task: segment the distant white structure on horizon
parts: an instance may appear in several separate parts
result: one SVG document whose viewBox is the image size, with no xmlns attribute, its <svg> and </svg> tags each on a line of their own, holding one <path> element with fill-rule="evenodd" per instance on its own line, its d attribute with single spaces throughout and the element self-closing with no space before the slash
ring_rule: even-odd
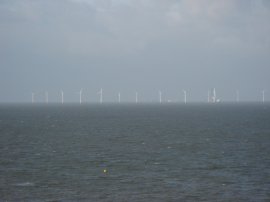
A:
<svg viewBox="0 0 270 202">
<path fill-rule="evenodd" d="M 81 105 L 82 102 L 82 88 L 79 92 L 79 101 Z"/>
<path fill-rule="evenodd" d="M 32 103 L 36 102 L 35 101 L 35 96 L 34 92 L 31 93 L 32 97 Z"/>
<path fill-rule="evenodd" d="M 48 105 L 49 99 L 48 90 L 47 92 L 46 90 L 45 95 L 45 100 Z"/>
<path fill-rule="evenodd" d="M 98 93 L 100 96 L 100 104 L 104 103 L 103 102 L 103 90 L 102 87 Z"/>
<path fill-rule="evenodd" d="M 211 95 L 210 96 L 210 101 L 209 99 L 210 103 L 216 103 L 220 102 L 220 99 L 217 98 L 216 90 L 214 87 L 211 93 L 210 91 Z"/>
<path fill-rule="evenodd" d="M 163 92 L 159 91 L 159 103 L 162 103 L 162 93 Z"/>
<path fill-rule="evenodd" d="M 184 102 L 186 105 L 187 101 L 187 91 L 185 90 L 183 90 L 184 96 Z"/>
<path fill-rule="evenodd" d="M 239 90 L 237 90 L 236 93 L 236 101 L 238 104 L 239 100 Z"/>
<path fill-rule="evenodd" d="M 265 100 L 265 90 L 262 90 L 262 101 L 264 104 Z"/>
<path fill-rule="evenodd" d="M 63 105 L 64 101 L 64 93 L 62 89 L 61 91 L 61 102 Z"/>
</svg>

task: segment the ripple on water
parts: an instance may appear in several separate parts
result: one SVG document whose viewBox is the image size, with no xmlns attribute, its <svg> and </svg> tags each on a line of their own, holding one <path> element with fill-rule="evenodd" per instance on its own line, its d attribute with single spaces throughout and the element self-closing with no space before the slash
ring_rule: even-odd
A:
<svg viewBox="0 0 270 202">
<path fill-rule="evenodd" d="M 14 184 L 15 186 L 24 187 L 34 186 L 36 185 L 32 182 L 22 182 Z"/>
</svg>

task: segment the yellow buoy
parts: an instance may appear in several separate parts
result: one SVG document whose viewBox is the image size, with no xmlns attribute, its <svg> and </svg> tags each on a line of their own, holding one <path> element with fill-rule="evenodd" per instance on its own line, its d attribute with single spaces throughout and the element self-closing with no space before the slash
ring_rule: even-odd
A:
<svg viewBox="0 0 270 202">
<path fill-rule="evenodd" d="M 102 171 L 105 173 L 107 173 L 107 170 L 105 169 Z"/>
</svg>

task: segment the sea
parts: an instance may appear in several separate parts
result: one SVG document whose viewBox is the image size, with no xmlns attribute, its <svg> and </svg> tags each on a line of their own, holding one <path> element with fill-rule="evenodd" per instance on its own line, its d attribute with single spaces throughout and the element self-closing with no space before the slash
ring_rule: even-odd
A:
<svg viewBox="0 0 270 202">
<path fill-rule="evenodd" d="M 270 103 L 218 103 L 214 104 L 198 103 L 178 104 L 174 103 L 162 104 L 106 104 L 0 104 L 0 201 L 32 201 L 36 202 L 57 201 L 71 202 L 76 201 L 114 201 L 118 202 L 131 201 L 155 202 L 180 201 L 270 201 Z"/>
</svg>

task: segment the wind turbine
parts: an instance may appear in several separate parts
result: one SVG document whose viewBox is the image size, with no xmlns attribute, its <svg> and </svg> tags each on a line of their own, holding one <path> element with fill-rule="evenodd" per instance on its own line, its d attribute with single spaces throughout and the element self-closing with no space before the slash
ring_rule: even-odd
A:
<svg viewBox="0 0 270 202">
<path fill-rule="evenodd" d="M 98 93 L 99 95 L 100 93 L 100 104 L 104 103 L 103 102 L 103 90 L 102 87 Z"/>
<path fill-rule="evenodd" d="M 213 91 L 213 101 L 215 104 L 217 97 L 216 92 L 216 88 L 214 88 Z"/>
<path fill-rule="evenodd" d="M 265 100 L 265 90 L 262 90 L 262 101 L 264 104 Z"/>
<path fill-rule="evenodd" d="M 184 102 L 186 105 L 187 101 L 187 91 L 185 90 L 183 90 L 184 96 Z"/>
<path fill-rule="evenodd" d="M 64 101 L 64 93 L 62 89 L 61 91 L 61 102 L 63 105 Z"/>
<path fill-rule="evenodd" d="M 135 102 L 138 103 L 138 92 L 136 92 L 135 95 Z"/>
<path fill-rule="evenodd" d="M 237 90 L 236 93 L 236 101 L 238 104 L 239 100 L 239 90 Z"/>
<path fill-rule="evenodd" d="M 162 103 L 162 93 L 163 92 L 159 91 L 159 103 Z"/>
<path fill-rule="evenodd" d="M 79 101 L 81 105 L 82 102 L 82 93 L 83 89 L 82 88 L 79 92 Z"/>
<path fill-rule="evenodd" d="M 45 98 L 47 105 L 49 101 L 49 99 L 48 90 L 47 92 L 46 90 L 45 94 Z"/>
<path fill-rule="evenodd" d="M 31 93 L 32 97 L 32 103 L 36 102 L 35 101 L 34 97 L 35 99 L 35 95 L 34 92 Z"/>
<path fill-rule="evenodd" d="M 121 95 L 119 91 L 118 96 L 118 103 L 122 102 L 121 101 Z"/>
</svg>

